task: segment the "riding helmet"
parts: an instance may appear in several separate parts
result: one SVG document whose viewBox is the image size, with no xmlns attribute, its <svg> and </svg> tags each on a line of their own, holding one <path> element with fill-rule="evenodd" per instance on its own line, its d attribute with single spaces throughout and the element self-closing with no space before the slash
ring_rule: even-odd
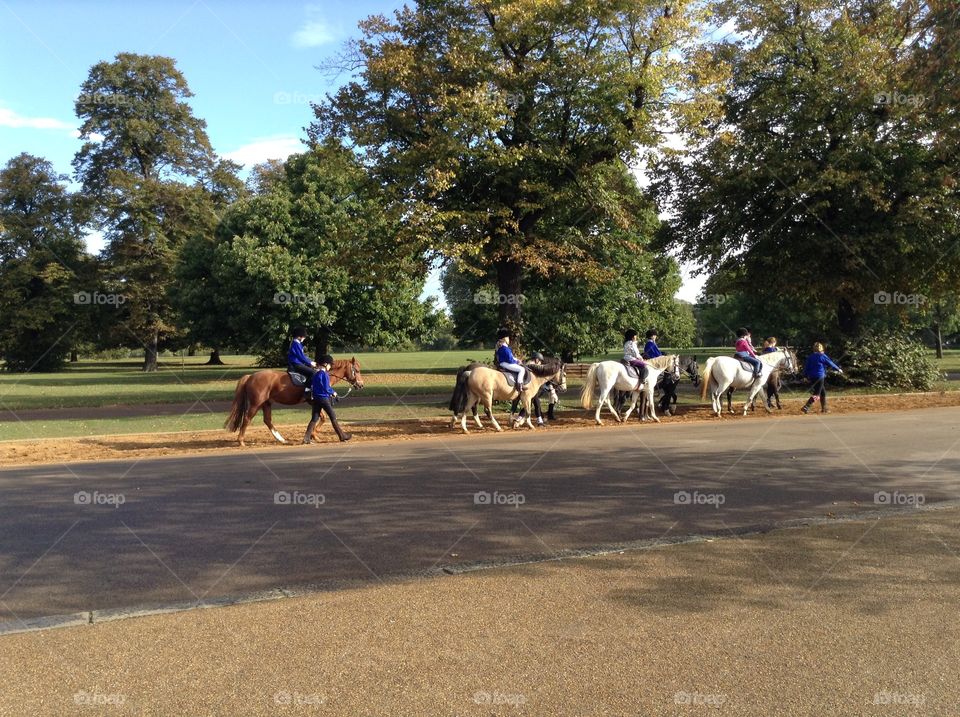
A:
<svg viewBox="0 0 960 717">
<path fill-rule="evenodd" d="M 545 359 L 544 355 L 540 352 L 533 352 L 531 355 L 531 360 L 534 360 L 543 362 Z"/>
<path fill-rule="evenodd" d="M 306 338 L 307 332 L 304 327 L 299 326 L 292 329 L 292 338 Z"/>
<path fill-rule="evenodd" d="M 510 338 L 511 334 L 510 330 L 506 329 L 500 329 L 497 333 L 497 339 L 499 340 L 505 338 Z"/>
<path fill-rule="evenodd" d="M 332 365 L 334 362 L 333 356 L 326 354 L 321 356 L 318 363 L 322 365 L 323 364 L 328 364 Z"/>
<path fill-rule="evenodd" d="M 651 339 L 655 336 L 659 335 L 657 330 L 655 329 L 651 329 L 646 332 L 646 337 L 647 339 Z"/>
<path fill-rule="evenodd" d="M 630 341 L 638 336 L 638 332 L 633 329 L 629 329 L 624 332 L 624 341 Z"/>
</svg>

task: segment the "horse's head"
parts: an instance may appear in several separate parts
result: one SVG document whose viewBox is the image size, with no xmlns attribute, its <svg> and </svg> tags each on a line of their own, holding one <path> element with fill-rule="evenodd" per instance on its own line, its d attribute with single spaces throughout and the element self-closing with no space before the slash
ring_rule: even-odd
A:
<svg viewBox="0 0 960 717">
<path fill-rule="evenodd" d="M 690 377 L 694 387 L 698 387 L 700 383 L 700 378 L 699 367 L 697 361 L 696 356 L 687 359 L 685 363 L 684 369 L 688 376 Z"/>
<path fill-rule="evenodd" d="M 681 364 L 679 355 L 673 355 L 673 359 L 671 363 L 670 373 L 675 381 L 679 381 L 681 374 Z"/>
<path fill-rule="evenodd" d="M 342 364 L 335 368 L 331 373 L 338 376 L 349 383 L 352 389 L 362 389 L 364 384 L 357 358 L 353 357 L 348 361 L 337 362 Z"/>
<path fill-rule="evenodd" d="M 558 378 L 556 382 L 556 387 L 558 391 L 563 392 L 567 390 L 565 363 L 561 363 L 558 373 Z"/>
<path fill-rule="evenodd" d="M 779 349 L 783 354 L 778 368 L 785 373 L 792 374 L 796 373 L 797 369 L 796 357 L 793 351 L 786 347 Z"/>
</svg>

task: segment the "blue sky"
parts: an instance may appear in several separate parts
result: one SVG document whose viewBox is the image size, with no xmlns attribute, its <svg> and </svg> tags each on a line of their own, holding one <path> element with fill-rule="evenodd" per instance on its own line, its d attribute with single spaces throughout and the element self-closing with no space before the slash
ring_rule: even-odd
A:
<svg viewBox="0 0 960 717">
<path fill-rule="evenodd" d="M 191 100 L 195 115 L 203 119 L 216 152 L 249 166 L 271 158 L 282 158 L 301 149 L 306 127 L 312 119 L 310 104 L 336 87 L 338 81 L 314 68 L 337 53 L 347 39 L 358 35 L 357 22 L 372 14 L 389 14 L 404 4 L 401 0 L 354 0 L 350 2 L 220 2 L 216 0 L 119 2 L 94 1 L 50 2 L 0 0 L 0 159 L 2 163 L 23 151 L 49 159 L 60 173 L 70 174 L 72 157 L 79 147 L 73 104 L 92 65 L 122 52 L 163 55 L 174 58 L 195 96 Z M 426 293 L 440 294 L 436 276 L 431 276 Z M 680 296 L 692 299 L 689 280 Z M 89 242 L 92 250 L 98 249 L 96 237 Z"/>
</svg>

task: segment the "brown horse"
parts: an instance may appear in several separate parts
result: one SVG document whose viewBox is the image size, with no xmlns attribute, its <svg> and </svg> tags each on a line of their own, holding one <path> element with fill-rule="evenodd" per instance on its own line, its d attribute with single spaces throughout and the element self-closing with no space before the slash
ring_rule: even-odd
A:
<svg viewBox="0 0 960 717">
<path fill-rule="evenodd" d="M 282 443 L 287 442 L 272 423 L 272 403 L 276 402 L 285 405 L 296 405 L 304 400 L 305 387 L 295 385 L 286 371 L 263 370 L 242 377 L 238 382 L 230 414 L 223 426 L 231 433 L 239 431 L 238 441 L 240 446 L 244 446 L 244 434 L 250 422 L 262 408 L 264 422 L 276 440 Z M 332 385 L 341 380 L 346 380 L 353 388 L 360 389 L 364 386 L 358 361 L 354 357 L 349 360 L 335 360 L 329 373 Z M 318 431 L 324 420 L 322 413 L 314 432 Z"/>
</svg>

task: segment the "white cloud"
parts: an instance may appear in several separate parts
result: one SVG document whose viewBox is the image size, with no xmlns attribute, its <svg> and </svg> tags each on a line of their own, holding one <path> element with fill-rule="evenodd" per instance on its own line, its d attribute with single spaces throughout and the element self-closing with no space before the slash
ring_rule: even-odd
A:
<svg viewBox="0 0 960 717">
<path fill-rule="evenodd" d="M 306 5 L 305 10 L 307 18 L 303 25 L 291 36 L 291 41 L 294 47 L 301 48 L 317 47 L 333 42 L 337 36 L 337 31 L 322 16 L 322 8 L 317 5 Z"/>
<path fill-rule="evenodd" d="M 271 159 L 286 159 L 289 155 L 305 151 L 305 147 L 300 139 L 293 135 L 278 135 L 276 136 L 257 139 L 223 155 L 226 158 L 244 165 L 248 168 Z"/>
<path fill-rule="evenodd" d="M 73 129 L 74 125 L 54 118 L 36 117 L 27 117 L 7 108 L 0 107 L 0 126 L 14 128 L 19 128 L 69 130 Z"/>
</svg>

